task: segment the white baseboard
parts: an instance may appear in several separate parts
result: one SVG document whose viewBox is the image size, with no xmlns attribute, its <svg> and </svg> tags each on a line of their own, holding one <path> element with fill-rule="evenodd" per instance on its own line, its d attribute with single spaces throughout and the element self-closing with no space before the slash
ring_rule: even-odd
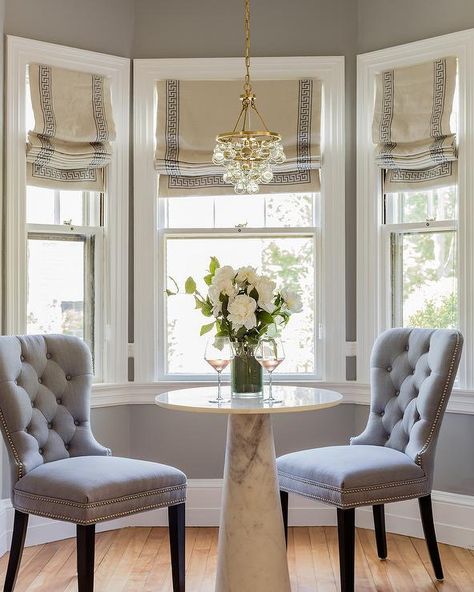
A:
<svg viewBox="0 0 474 592">
<path fill-rule="evenodd" d="M 434 514 L 438 541 L 457 546 L 474 549 L 474 496 L 468 496 L 435 490 L 432 494 Z M 222 479 L 202 480 L 190 479 L 188 483 L 188 491 L 186 521 L 188 526 L 218 526 L 222 489 Z M 334 507 L 294 495 L 290 495 L 289 510 L 289 523 L 294 526 L 336 526 L 336 513 Z M 416 499 L 386 505 L 386 526 L 388 532 L 422 538 L 423 536 Z M 75 525 L 39 517 L 31 516 L 26 541 L 27 546 L 65 539 L 75 536 Z M 97 530 L 102 531 L 135 526 L 167 526 L 167 509 L 159 509 L 99 524 Z M 13 521 L 13 509 L 9 500 L 0 500 L 0 557 L 9 549 Z M 356 510 L 356 526 L 373 529 L 372 513 L 370 506 Z"/>
</svg>

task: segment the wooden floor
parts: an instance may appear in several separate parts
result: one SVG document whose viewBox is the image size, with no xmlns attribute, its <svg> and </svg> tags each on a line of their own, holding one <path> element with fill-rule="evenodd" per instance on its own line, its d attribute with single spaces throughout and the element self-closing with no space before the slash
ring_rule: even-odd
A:
<svg viewBox="0 0 474 592">
<path fill-rule="evenodd" d="M 433 580 L 431 567 L 423 540 L 388 534 L 388 561 L 380 561 L 376 555 L 373 532 L 357 528 L 356 553 L 356 591 L 420 592 L 441 590 L 445 592 L 474 592 L 474 551 L 440 544 L 440 549 L 446 580 L 442 583 Z M 96 556 L 96 592 L 172 592 L 167 528 L 129 528 L 118 531 L 110 531 L 97 535 Z M 288 555 L 292 588 L 292 592 L 335 592 L 339 591 L 337 539 L 335 528 L 330 527 L 290 528 Z M 15 592 L 77 592 L 77 581 L 75 575 L 75 540 L 68 540 L 26 548 Z M 217 543 L 217 528 L 188 528 L 187 532 L 186 563 L 187 592 L 213 592 L 216 563 Z M 8 556 L 0 558 L 0 574 L 3 582 Z"/>
</svg>

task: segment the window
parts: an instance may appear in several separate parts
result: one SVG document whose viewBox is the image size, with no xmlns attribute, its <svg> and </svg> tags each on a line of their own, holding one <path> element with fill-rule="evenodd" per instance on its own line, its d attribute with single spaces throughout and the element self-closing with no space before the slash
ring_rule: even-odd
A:
<svg viewBox="0 0 474 592">
<path fill-rule="evenodd" d="M 127 59 L 9 36 L 6 91 L 6 151 L 5 234 L 4 333 L 11 334 L 58 332 L 77 336 L 85 340 L 92 349 L 96 382 L 120 383 L 128 381 L 128 196 L 130 63 Z M 26 186 L 25 132 L 33 127 L 27 71 L 31 62 L 103 75 L 109 79 L 117 134 L 113 149 L 112 161 L 107 172 L 106 192 L 102 194 L 85 191 L 58 191 Z"/>
<path fill-rule="evenodd" d="M 166 298 L 164 292 L 171 274 L 182 287 L 185 278 L 191 274 L 197 279 L 204 274 L 211 255 L 217 255 L 222 263 L 253 265 L 276 276 L 282 274 L 298 284 L 305 300 L 305 314 L 293 316 L 285 332 L 288 358 L 281 368 L 280 378 L 335 381 L 345 380 L 344 200 L 344 57 L 282 57 L 253 59 L 254 80 L 315 78 L 322 82 L 321 144 L 323 151 L 320 194 L 235 196 L 158 198 L 158 179 L 153 164 L 157 108 L 156 81 L 172 79 L 187 80 L 241 80 L 241 59 L 134 60 L 134 117 L 135 337 L 135 380 L 139 382 L 195 382 L 211 376 L 202 359 L 203 346 L 199 340 L 200 316 L 193 308 L 192 300 L 183 295 Z"/>
<path fill-rule="evenodd" d="M 474 48 L 474 33 L 470 30 L 365 54 L 358 57 L 358 227 L 357 329 L 358 335 L 357 380 L 365 383 L 369 381 L 370 353 L 376 337 L 384 330 L 393 326 L 408 326 L 459 328 L 464 336 L 463 354 L 457 378 L 458 388 L 472 389 L 474 385 L 474 317 L 472 313 L 474 248 L 472 195 L 474 190 L 474 172 L 470 164 L 474 141 L 474 129 L 469 107 L 474 100 L 473 83 L 474 61 L 472 55 Z M 376 164 L 372 132 L 376 76 L 382 72 L 437 60 L 446 56 L 456 57 L 457 75 L 451 124 L 458 140 L 458 184 L 434 189 L 393 193 L 385 192 L 382 176 Z"/>
<path fill-rule="evenodd" d="M 385 195 L 384 230 L 388 247 L 391 267 L 391 317 L 393 326 L 406 326 L 452 328 L 459 326 L 457 278 L 458 274 L 457 257 L 457 186 L 421 192 L 410 192 Z"/>
<path fill-rule="evenodd" d="M 102 215 L 103 195 L 88 192 L 58 191 L 27 186 L 27 254 L 28 258 L 27 273 L 27 333 L 58 333 L 77 336 L 86 341 L 94 355 L 96 350 L 95 337 L 100 330 L 101 307 L 100 290 L 102 275 L 103 238 Z M 99 370 L 97 362 L 94 370 Z"/>
<path fill-rule="evenodd" d="M 303 312 L 293 316 L 284 332 L 286 359 L 279 369 L 282 374 L 319 375 L 320 369 L 317 365 L 318 354 L 317 335 L 319 300 L 317 289 L 319 284 L 318 233 L 316 222 L 319 218 L 319 194 L 281 194 L 275 195 L 244 197 L 231 196 L 227 197 L 169 198 L 160 200 L 159 216 L 160 252 L 165 254 L 159 286 L 163 286 L 167 277 L 172 276 L 182 288 L 189 274 L 198 280 L 204 275 L 211 256 L 216 254 L 222 263 L 236 267 L 252 265 L 273 278 L 279 286 L 299 291 L 303 299 Z M 161 351 L 161 363 L 165 374 L 209 374 L 208 366 L 197 352 L 204 352 L 207 336 L 199 337 L 199 330 L 203 321 L 190 296 L 181 293 L 165 300 L 162 307 L 166 346 Z M 200 291 L 206 294 L 206 286 L 201 279 Z"/>
</svg>

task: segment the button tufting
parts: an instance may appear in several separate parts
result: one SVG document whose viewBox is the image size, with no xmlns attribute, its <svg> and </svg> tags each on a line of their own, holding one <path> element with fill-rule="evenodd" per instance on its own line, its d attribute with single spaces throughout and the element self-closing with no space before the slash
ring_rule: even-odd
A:
<svg viewBox="0 0 474 592">
<path fill-rule="evenodd" d="M 33 400 L 29 401 L 31 402 L 31 406 L 34 407 L 35 405 Z"/>
<path fill-rule="evenodd" d="M 62 399 L 60 398 L 59 397 L 56 401 L 58 405 L 61 405 L 62 403 Z"/>
<path fill-rule="evenodd" d="M 42 448 L 41 449 L 40 447 L 38 451 L 40 455 L 43 455 L 44 451 Z"/>
<path fill-rule="evenodd" d="M 22 355 L 21 354 L 20 359 L 22 362 L 25 361 L 25 357 Z"/>
<path fill-rule="evenodd" d="M 74 423 L 76 426 L 79 426 L 80 424 L 79 420 L 75 420 Z"/>
<path fill-rule="evenodd" d="M 65 444 L 65 449 L 68 451 L 70 447 L 69 444 Z"/>
<path fill-rule="evenodd" d="M 71 380 L 71 376 L 70 375 L 66 375 L 66 380 L 69 381 Z"/>
<path fill-rule="evenodd" d="M 392 367 L 390 366 L 387 367 L 387 372 L 391 372 L 392 371 Z"/>
<path fill-rule="evenodd" d="M 51 359 L 52 357 L 53 356 L 49 353 L 47 353 L 46 356 L 47 359 Z"/>
<path fill-rule="evenodd" d="M 409 345 L 406 345 L 405 347 L 405 351 L 409 351 Z"/>
<path fill-rule="evenodd" d="M 42 383 L 43 382 L 41 377 L 40 378 L 39 376 L 38 381 L 41 385 Z"/>
<path fill-rule="evenodd" d="M 18 385 L 18 381 L 16 378 L 14 381 L 14 384 Z"/>
<path fill-rule="evenodd" d="M 385 413 L 386 412 L 382 411 L 378 414 L 382 417 L 383 417 Z"/>
<path fill-rule="evenodd" d="M 395 396 L 399 396 L 400 395 L 400 391 L 396 391 L 395 394 Z"/>
<path fill-rule="evenodd" d="M 52 429 L 52 427 L 53 427 L 51 422 L 49 423 L 48 424 L 48 429 Z"/>
</svg>

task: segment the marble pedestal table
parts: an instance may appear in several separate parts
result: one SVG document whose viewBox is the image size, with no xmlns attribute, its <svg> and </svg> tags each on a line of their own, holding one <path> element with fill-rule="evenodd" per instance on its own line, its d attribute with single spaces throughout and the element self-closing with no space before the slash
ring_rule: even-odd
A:
<svg viewBox="0 0 474 592">
<path fill-rule="evenodd" d="M 290 586 L 279 492 L 271 418 L 271 414 L 310 411 L 334 406 L 341 402 L 342 396 L 334 391 L 292 386 L 273 386 L 274 397 L 283 401 L 276 404 L 265 403 L 258 398 L 236 399 L 219 405 L 208 402 L 217 396 L 216 389 L 207 387 L 186 389 L 162 394 L 156 397 L 156 403 L 161 406 L 183 411 L 228 414 L 228 424 L 224 476 L 224 485 L 219 536 L 216 592 L 290 592 Z"/>
</svg>

